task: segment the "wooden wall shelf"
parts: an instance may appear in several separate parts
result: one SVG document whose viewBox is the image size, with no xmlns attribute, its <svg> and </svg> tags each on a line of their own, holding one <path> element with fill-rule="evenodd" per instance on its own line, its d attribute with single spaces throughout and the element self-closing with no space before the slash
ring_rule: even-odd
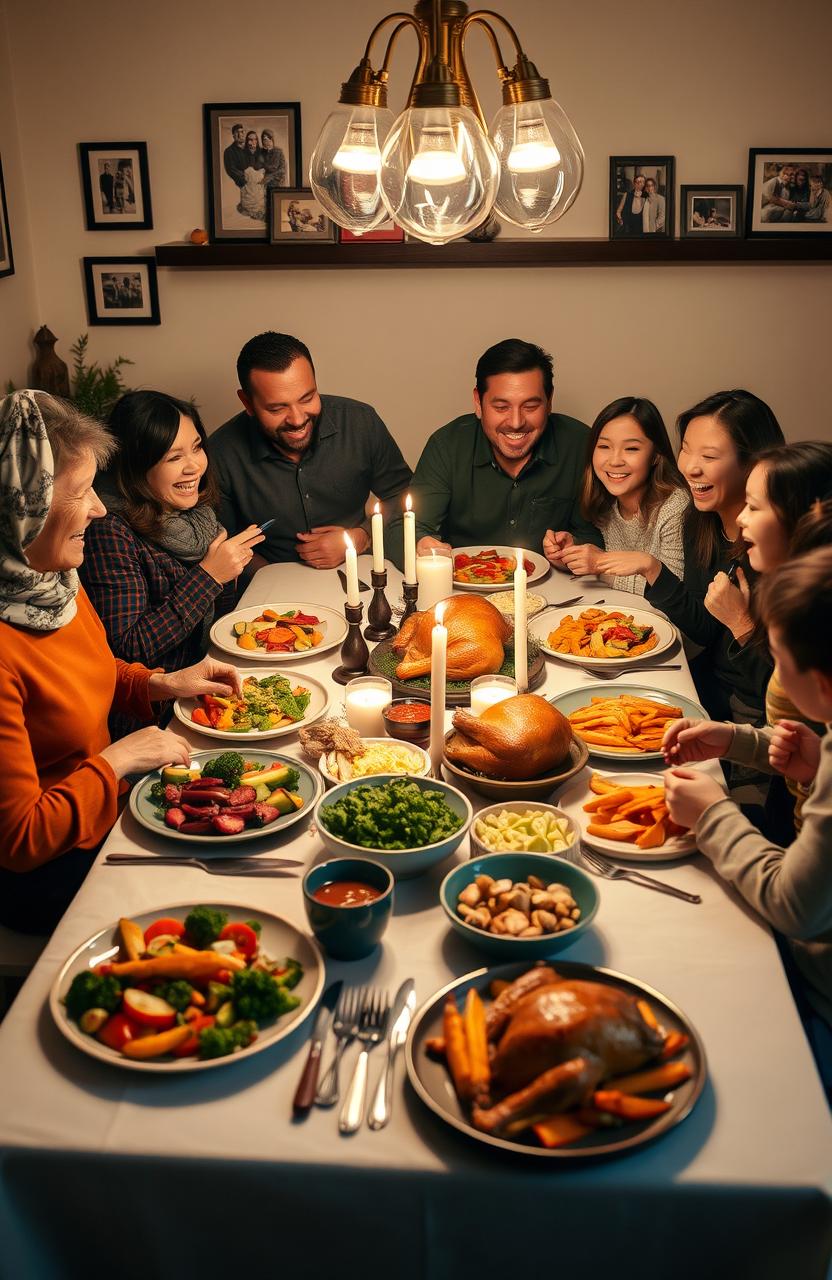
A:
<svg viewBox="0 0 832 1280">
<path fill-rule="evenodd" d="M 486 245 L 461 241 L 441 246 L 407 243 L 380 242 L 340 244 L 272 245 L 263 242 L 219 243 L 200 246 L 176 242 L 155 247 L 158 266 L 190 269 L 272 267 L 295 269 L 324 268 L 509 267 L 546 267 L 714 264 L 819 264 L 832 262 L 832 236 L 803 238 L 737 239 L 620 240 L 594 239 L 517 240 L 499 239 Z"/>
</svg>

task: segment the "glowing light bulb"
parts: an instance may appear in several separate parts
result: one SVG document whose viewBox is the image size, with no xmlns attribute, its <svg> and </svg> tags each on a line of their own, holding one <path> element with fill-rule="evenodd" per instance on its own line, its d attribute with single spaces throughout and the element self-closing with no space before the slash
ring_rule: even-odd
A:
<svg viewBox="0 0 832 1280">
<path fill-rule="evenodd" d="M 327 119 L 316 144 L 310 163 L 309 178 L 313 193 L 335 223 L 357 235 L 375 229 L 389 216 L 382 202 L 378 179 L 381 160 L 381 145 L 389 130 L 393 117 L 387 109 L 339 103 Z"/>
<path fill-rule="evenodd" d="M 407 177 L 410 181 L 442 185 L 465 181 L 465 168 L 456 151 L 453 133 L 449 126 L 425 128 L 422 134 L 419 150 L 410 163 L 407 170 Z"/>
<path fill-rule="evenodd" d="M 495 116 L 490 133 L 499 163 L 499 185 L 494 208 L 500 219 L 536 232 L 561 217 L 571 206 L 578 194 L 583 179 L 584 157 L 581 144 L 566 114 L 552 97 L 527 102 L 504 105 Z"/>
<path fill-rule="evenodd" d="M 560 154 L 542 117 L 519 123 L 517 131 L 517 139 L 508 156 L 507 167 L 512 173 L 525 173 L 548 170 L 560 164 Z"/>
<path fill-rule="evenodd" d="M 347 131 L 341 144 L 332 161 L 333 167 L 344 172 L 361 175 L 378 174 L 381 162 L 381 153 L 376 137 L 376 131 L 374 125 L 368 122 L 352 123 Z"/>
</svg>

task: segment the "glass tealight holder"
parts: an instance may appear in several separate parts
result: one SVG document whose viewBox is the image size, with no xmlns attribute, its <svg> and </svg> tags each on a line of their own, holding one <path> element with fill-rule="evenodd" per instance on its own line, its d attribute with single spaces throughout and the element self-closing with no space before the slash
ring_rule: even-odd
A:
<svg viewBox="0 0 832 1280">
<path fill-rule="evenodd" d="M 451 596 L 454 590 L 453 573 L 453 559 L 451 553 L 440 549 L 432 548 L 427 554 L 416 556 L 416 576 L 419 589 L 419 607 L 423 612 L 432 609 L 438 602 Z"/>
<path fill-rule="evenodd" d="M 470 696 L 470 708 L 473 715 L 480 716 L 490 707 L 499 702 L 517 695 L 518 689 L 516 680 L 512 677 L 494 674 L 480 676 L 471 681 Z"/>
<path fill-rule="evenodd" d="M 345 687 L 345 705 L 347 722 L 362 738 L 386 736 L 382 713 L 383 709 L 392 701 L 392 682 L 382 677 L 374 676 L 364 676 L 351 680 Z"/>
</svg>

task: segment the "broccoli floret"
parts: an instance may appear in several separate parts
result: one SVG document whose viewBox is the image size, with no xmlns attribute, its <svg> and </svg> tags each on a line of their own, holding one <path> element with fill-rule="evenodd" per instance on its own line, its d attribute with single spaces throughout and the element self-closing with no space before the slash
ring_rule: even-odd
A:
<svg viewBox="0 0 832 1280">
<path fill-rule="evenodd" d="M 288 766 L 287 771 L 287 777 L 280 785 L 286 790 L 296 791 L 298 788 L 300 777 L 299 771 Z"/>
<path fill-rule="evenodd" d="M 198 949 L 206 949 L 217 939 L 228 920 L 228 914 L 200 905 L 196 907 L 189 913 L 184 922 L 187 935 Z"/>
<path fill-rule="evenodd" d="M 267 972 L 251 968 L 233 972 L 231 977 L 232 997 L 237 1015 L 245 1019 L 252 1019 L 259 1024 L 271 1018 L 282 1015 L 298 1006 L 300 1002 L 299 998 L 289 994 L 285 986 L 280 984 Z"/>
<path fill-rule="evenodd" d="M 257 1037 L 257 1027 L 253 1021 L 239 1021 L 229 1028 L 221 1028 L 214 1026 L 204 1028 L 199 1034 L 199 1055 L 203 1060 L 225 1056 L 248 1046 Z"/>
<path fill-rule="evenodd" d="M 202 772 L 203 776 L 220 778 L 227 787 L 233 790 L 239 786 L 241 777 L 245 769 L 245 760 L 238 752 L 226 751 L 203 765 Z"/>
<path fill-rule="evenodd" d="M 260 921 L 251 919 L 245 922 L 257 935 L 259 939 L 262 929 L 262 925 Z"/>
<path fill-rule="evenodd" d="M 286 958 L 281 967 L 281 971 L 273 973 L 274 980 L 281 986 L 288 990 L 294 988 L 299 982 L 303 975 L 303 967 L 299 962 L 291 958 Z"/>
<path fill-rule="evenodd" d="M 122 989 L 117 979 L 111 975 L 101 976 L 92 971 L 84 971 L 74 978 L 65 998 L 65 1004 L 70 1017 L 77 1021 L 87 1009 L 101 1008 L 113 1013 L 119 1008 L 122 998 Z"/>
<path fill-rule="evenodd" d="M 230 986 L 211 980 L 208 984 L 208 995 L 205 1008 L 207 1013 L 214 1013 L 222 1004 L 232 999 L 232 992 Z"/>
<path fill-rule="evenodd" d="M 193 988 L 184 978 L 157 985 L 153 991 L 154 995 L 164 1000 L 179 1012 L 183 1011 L 191 1004 Z"/>
</svg>

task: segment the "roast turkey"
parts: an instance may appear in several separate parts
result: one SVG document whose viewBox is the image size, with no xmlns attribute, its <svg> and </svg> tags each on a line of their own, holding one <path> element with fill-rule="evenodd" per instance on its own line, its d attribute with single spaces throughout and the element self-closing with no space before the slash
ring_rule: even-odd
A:
<svg viewBox="0 0 832 1280">
<path fill-rule="evenodd" d="M 465 710 L 458 710 L 453 717 L 454 732 L 447 741 L 446 751 L 448 759 L 462 767 L 491 777 L 510 780 L 529 780 L 550 772 L 567 757 L 572 739 L 572 730 L 568 720 L 544 698 L 534 694 L 522 694 L 496 703 L 478 717 Z"/>
<path fill-rule="evenodd" d="M 455 595 L 445 601 L 444 624 L 447 629 L 447 678 L 451 680 L 468 680 L 480 675 L 496 673 L 501 669 L 504 659 L 504 645 L 512 633 L 512 625 L 496 607 L 482 597 Z M 428 675 L 431 667 L 431 633 L 435 623 L 435 615 L 432 609 L 413 613 L 405 622 L 392 644 L 393 651 L 403 656 L 396 669 L 396 676 L 403 680 Z"/>
</svg>

